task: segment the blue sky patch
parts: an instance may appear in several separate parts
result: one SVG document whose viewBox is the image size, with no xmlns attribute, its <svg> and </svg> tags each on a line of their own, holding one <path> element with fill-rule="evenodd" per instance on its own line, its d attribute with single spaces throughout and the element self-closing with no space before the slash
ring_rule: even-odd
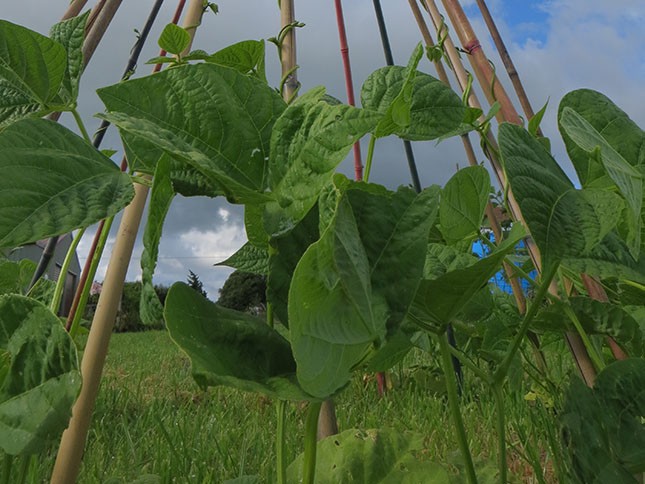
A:
<svg viewBox="0 0 645 484">
<path fill-rule="evenodd" d="M 517 43 L 523 45 L 530 39 L 537 41 L 543 44 L 546 40 L 549 14 L 544 0 L 501 0 L 501 8 L 493 8 L 494 3 L 488 0 L 487 5 L 499 27 L 500 20 L 506 23 L 510 29 L 511 34 L 509 39 L 508 34 L 504 35 L 505 41 Z M 479 9 L 475 3 L 465 10 L 471 16 L 480 16 Z"/>
</svg>

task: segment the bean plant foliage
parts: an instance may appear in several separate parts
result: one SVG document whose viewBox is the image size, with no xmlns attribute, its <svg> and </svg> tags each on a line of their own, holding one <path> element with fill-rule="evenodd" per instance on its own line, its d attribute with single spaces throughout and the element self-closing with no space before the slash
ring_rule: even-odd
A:
<svg viewBox="0 0 645 484">
<path fill-rule="evenodd" d="M 152 176 L 151 201 L 144 240 L 141 312 L 144 321 L 158 321 L 162 313 L 172 338 L 190 357 L 194 379 L 203 387 L 224 385 L 284 400 L 309 401 L 312 411 L 347 387 L 355 371 L 389 369 L 416 346 L 434 353 L 437 340 L 444 363 L 450 360 L 446 334 L 449 324 L 473 343 L 476 354 L 455 353 L 494 391 L 502 392 L 528 330 L 551 334 L 578 331 L 594 353 L 608 335 L 633 358 L 607 365 L 601 352 L 598 383 L 583 400 L 581 384 L 574 378 L 561 419 L 566 436 L 579 451 L 571 456 L 572 477 L 584 482 L 610 475 L 612 482 L 627 482 L 644 469 L 643 442 L 642 374 L 645 280 L 643 249 L 644 132 L 603 94 L 583 89 L 565 95 L 557 121 L 582 186 L 570 181 L 541 140 L 520 126 L 502 124 L 499 128 L 499 155 L 526 225 L 517 222 L 493 245 L 483 227 L 492 188 L 488 172 L 480 165 L 459 170 L 444 187 L 430 186 L 418 193 L 406 186 L 394 190 L 366 181 L 352 181 L 335 171 L 357 141 L 369 134 L 374 139 L 392 135 L 411 141 L 439 140 L 457 133 L 486 129 L 450 88 L 419 69 L 424 50 L 418 45 L 406 66 L 383 67 L 370 75 L 361 88 L 362 108 L 344 105 L 317 86 L 287 105 L 265 78 L 264 41 L 242 41 L 213 54 L 196 51 L 181 57 L 187 38 L 178 26 L 165 29 L 161 39 L 176 55 L 163 72 L 123 82 L 97 90 L 106 110 L 97 116 L 119 127 L 131 174 L 119 171 L 112 161 L 70 130 L 41 117 L 54 111 L 75 111 L 82 65 L 81 47 L 86 16 L 55 25 L 49 38 L 0 20 L 0 170 L 0 248 L 8 249 L 90 225 L 122 210 L 133 197 L 134 171 Z M 24 293 L 26 275 L 23 265 L 0 261 L 0 446 L 6 454 L 35 453 L 65 428 L 80 382 L 75 345 L 49 307 Z M 164 220 L 175 195 L 225 197 L 230 203 L 243 205 L 248 242 L 224 263 L 238 270 L 266 276 L 269 320 L 216 305 L 180 281 L 171 287 L 163 308 L 152 285 Z M 473 480 L 474 472 L 465 438 L 461 448 L 465 470 L 458 476 L 438 463 L 420 463 L 413 454 L 423 448 L 420 437 L 382 430 L 349 431 L 319 444 L 318 482 L 397 482 Z M 523 316 L 510 298 L 491 291 L 487 281 L 511 258 L 518 243 L 530 236 L 541 253 L 541 275 L 535 282 L 536 296 Z M 315 457 L 310 448 L 289 470 L 290 477 L 313 482 Z M 608 302 L 592 301 L 580 283 L 583 272 L 608 288 Z M 566 275 L 576 291 L 545 305 L 546 289 Z M 458 431 L 460 423 L 450 373 L 446 368 L 446 384 Z M 472 255 L 474 242 L 490 246 L 485 258 Z M 610 439 L 610 451 L 597 451 L 598 438 Z M 609 437 L 598 434 L 603 427 L 614 429 Z M 505 479 L 504 458 L 498 473 Z M 503 434 L 499 454 L 505 455 Z"/>
</svg>

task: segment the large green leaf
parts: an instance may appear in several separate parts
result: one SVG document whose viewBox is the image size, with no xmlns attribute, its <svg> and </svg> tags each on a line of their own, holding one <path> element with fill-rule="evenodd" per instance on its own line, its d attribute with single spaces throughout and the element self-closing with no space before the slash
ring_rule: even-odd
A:
<svg viewBox="0 0 645 484">
<path fill-rule="evenodd" d="M 48 237 L 68 232 L 76 228 L 88 226 L 119 211 L 130 201 L 134 194 L 129 175 L 120 172 L 112 161 L 67 129 L 54 122 L 38 119 L 25 119 L 13 124 L 0 133 L 0 171 L 4 174 L 0 179 L 0 247 L 14 247 Z"/>
<path fill-rule="evenodd" d="M 387 105 L 382 107 L 382 111 L 383 116 L 377 125 L 374 131 L 374 136 L 379 137 L 387 136 L 404 130 L 410 126 L 411 120 L 411 111 L 412 97 L 414 90 L 414 81 L 417 73 L 416 69 L 423 55 L 423 49 L 420 42 L 415 48 L 402 75 L 402 81 L 398 92 L 393 93 L 393 100 Z M 366 108 L 374 109 L 368 105 Z M 368 100 L 370 96 L 368 90 Z"/>
<path fill-rule="evenodd" d="M 67 64 L 61 87 L 61 96 L 66 103 L 75 103 L 78 96 L 80 78 L 84 68 L 83 50 L 83 46 L 85 35 L 85 27 L 90 13 L 88 10 L 86 13 L 58 23 L 53 26 L 50 32 L 50 37 L 59 43 L 65 48 L 67 55 Z"/>
<path fill-rule="evenodd" d="M 424 279 L 435 279 L 449 272 L 467 267 L 477 262 L 477 257 L 471 253 L 463 252 L 454 247 L 436 243 L 429 243 L 424 266 Z"/>
<path fill-rule="evenodd" d="M 19 261 L 12 261 L 0 257 L 0 295 L 9 294 L 20 294 L 25 295 L 37 266 L 36 262 L 29 259 L 23 259 Z M 38 286 L 38 282 L 30 291 L 30 296 L 33 297 L 32 290 Z M 39 282 L 43 280 L 42 277 Z"/>
<path fill-rule="evenodd" d="M 562 262 L 563 266 L 577 273 L 583 273 L 603 278 L 615 278 L 632 280 L 641 283 L 645 283 L 645 258 L 642 253 L 636 262 L 631 255 L 624 241 L 615 233 L 610 233 L 595 247 L 588 254 L 578 255 L 570 255 Z"/>
<path fill-rule="evenodd" d="M 641 243 L 641 213 L 643 198 L 643 178 L 639 170 L 635 168 L 626 160 L 620 154 L 601 133 L 596 130 L 585 118 L 569 107 L 565 106 L 560 113 L 559 121 L 560 127 L 575 144 L 585 151 L 591 154 L 598 150 L 601 162 L 609 177 L 614 183 L 625 200 L 629 214 L 628 221 L 630 229 L 627 242 L 634 257 L 638 257 Z M 645 135 L 639 139 L 625 141 L 645 143 Z"/>
<path fill-rule="evenodd" d="M 561 118 L 564 108 L 570 108 L 587 121 L 630 165 L 635 166 L 645 163 L 645 135 L 642 129 L 608 98 L 601 93 L 588 89 L 579 89 L 571 92 L 564 96 L 560 103 L 559 110 L 559 127 L 569 155 L 583 186 L 589 186 L 605 175 L 605 171 L 601 163 L 585 149 L 581 147 L 571 139 L 562 125 Z"/>
<path fill-rule="evenodd" d="M 490 178 L 486 169 L 480 166 L 473 166 L 459 170 L 446 184 L 442 191 L 439 215 L 440 230 L 447 242 L 452 243 L 457 242 L 465 238 L 478 235 L 481 228 L 485 209 L 488 202 L 491 189 Z"/>
<path fill-rule="evenodd" d="M 436 463 L 419 459 L 419 453 L 424 454 L 423 436 L 419 434 L 407 433 L 386 429 L 364 430 L 350 429 L 320 441 L 317 446 L 315 482 L 319 484 L 411 484 L 415 483 L 438 484 L 449 484 L 450 476 L 444 468 Z M 288 467 L 289 482 L 301 482 L 304 458 L 302 454 Z"/>
<path fill-rule="evenodd" d="M 265 212 L 265 229 L 270 235 L 279 236 L 291 230 L 311 209 L 325 186 L 332 178 L 334 170 L 345 158 L 354 143 L 375 126 L 380 116 L 376 113 L 333 102 L 325 95 L 325 88 L 319 87 L 310 91 L 291 104 L 276 122 L 271 139 L 271 147 L 269 171 L 269 186 L 273 192 L 276 201 L 267 204 Z"/>
<path fill-rule="evenodd" d="M 202 173 L 189 164 L 179 159 L 172 158 L 170 172 L 173 185 L 176 192 L 186 197 L 205 196 L 213 198 L 223 194 L 219 184 Z M 127 159 L 129 169 L 141 173 L 153 175 L 159 159 L 163 156 L 169 156 L 158 145 L 121 131 L 121 136 Z"/>
<path fill-rule="evenodd" d="M 567 392 L 565 405 L 560 417 L 564 430 L 575 476 L 580 483 L 598 484 L 605 483 L 630 484 L 638 482 L 634 475 L 645 471 L 645 426 L 642 421 L 645 416 L 645 360 L 634 358 L 613 363 L 600 372 L 592 390 L 575 378 Z"/>
<path fill-rule="evenodd" d="M 143 236 L 144 250 L 141 257 L 142 279 L 140 306 L 140 316 L 144 324 L 154 325 L 163 319 L 163 308 L 153 285 L 153 276 L 157 262 L 159 245 L 162 234 L 163 225 L 175 193 L 170 178 L 170 160 L 166 157 L 162 157 L 157 164 L 151 192 L 147 221 Z"/>
<path fill-rule="evenodd" d="M 522 320 L 513 296 L 498 289 L 488 286 L 476 293 L 462 309 L 453 323 L 457 335 L 467 335 L 470 349 L 485 360 L 498 363 L 503 360 Z M 512 377 L 509 383 L 516 383 L 521 384 L 523 374 L 521 358 L 516 358 L 513 363 Z M 513 376 L 519 377 L 517 381 Z"/>
<path fill-rule="evenodd" d="M 58 93 L 67 70 L 67 55 L 63 46 L 56 42 L 31 30 L 0 19 L 0 129 L 20 119 L 33 114 L 43 115 L 52 110 L 49 105 Z"/>
<path fill-rule="evenodd" d="M 296 227 L 284 236 L 272 239 L 270 243 L 271 247 L 269 261 L 267 284 L 267 301 L 273 305 L 274 314 L 283 325 L 288 326 L 288 305 L 289 291 L 294 271 L 301 258 L 310 245 L 319 240 L 318 221 L 318 210 L 315 206 Z"/>
<path fill-rule="evenodd" d="M 20 263 L 0 258 L 0 295 L 9 294 L 21 294 L 25 288 L 25 285 L 21 279 L 21 268 Z"/>
<path fill-rule="evenodd" d="M 373 110 L 383 114 L 390 122 L 390 126 L 387 130 L 382 126 L 383 135 L 389 131 L 404 139 L 416 141 L 436 139 L 458 128 L 464 116 L 465 108 L 460 98 L 445 84 L 429 75 L 414 70 L 412 76 L 410 69 L 398 66 L 391 66 L 379 69 L 371 74 L 366 80 L 361 91 L 361 100 L 363 108 Z M 401 105 L 397 108 L 402 111 L 406 106 L 403 99 L 407 99 L 408 119 L 402 119 L 408 123 L 397 124 L 392 119 L 392 112 L 397 103 Z M 410 91 L 406 96 L 402 96 L 406 89 Z M 386 121 L 381 121 L 380 126 Z"/>
<path fill-rule="evenodd" d="M 247 237 L 250 243 L 259 248 L 268 249 L 269 236 L 265 230 L 263 218 L 264 210 L 264 205 L 258 204 L 246 204 L 244 211 L 244 221 Z"/>
<path fill-rule="evenodd" d="M 318 241 L 309 247 L 297 265 L 290 288 L 288 308 L 292 347 L 298 366 L 297 373 L 299 382 L 305 391 L 317 397 L 324 398 L 331 395 L 348 383 L 352 370 L 363 362 L 375 348 L 379 347 L 385 335 L 387 317 L 385 300 L 372 294 L 369 261 L 362 245 L 352 208 L 347 198 L 343 197 L 339 203 L 334 220 Z"/>
<path fill-rule="evenodd" d="M 222 190 L 233 202 L 260 201 L 268 198 L 263 194 L 266 184 L 270 137 L 275 120 L 286 107 L 279 95 L 261 81 L 246 76 L 234 70 L 213 64 L 199 64 L 170 69 L 159 74 L 118 84 L 98 91 L 109 112 L 102 116 L 118 125 L 121 130 L 155 144 L 177 160 L 189 165 Z M 126 136 L 126 142 L 132 146 L 134 142 Z"/>
<path fill-rule="evenodd" d="M 434 224 L 439 208 L 439 186 L 434 186 L 426 189 L 418 194 L 411 189 L 403 187 L 395 192 L 381 190 L 379 194 L 373 186 L 362 183 L 351 183 L 346 190 L 346 195 L 352 208 L 363 246 L 369 262 L 372 290 L 374 294 L 385 299 L 388 307 L 388 330 L 398 327 L 407 312 L 423 274 L 423 264 L 425 260 L 430 229 Z"/>
<path fill-rule="evenodd" d="M 208 57 L 206 62 L 209 62 L 232 68 L 244 74 L 249 74 L 255 76 L 266 83 L 265 64 L 265 45 L 264 40 L 257 41 L 253 40 L 247 40 L 230 45 Z"/>
<path fill-rule="evenodd" d="M 296 367 L 289 344 L 283 337 L 264 322 L 247 314 L 224 308 L 211 302 L 183 283 L 175 283 L 167 295 L 164 313 L 168 329 L 173 340 L 187 353 L 191 360 L 193 376 L 201 387 L 223 385 L 253 392 L 258 392 L 282 399 L 299 400 L 312 398 L 299 388 L 295 380 Z"/>
<path fill-rule="evenodd" d="M 571 258 L 588 257 L 614 228 L 618 220 L 617 214 L 622 210 L 622 201 L 618 195 L 602 190 L 576 190 L 561 169 L 542 144 L 521 127 L 505 123 L 500 126 L 499 141 L 501 152 L 510 184 L 532 236 L 540 250 L 544 270 L 564 259 Z"/>
<path fill-rule="evenodd" d="M 11 455 L 37 453 L 46 447 L 50 440 L 57 438 L 68 425 L 72 405 L 79 391 L 81 382 L 75 345 L 55 315 L 43 304 L 21 295 L 0 296 L 0 349 L 7 357 L 0 364 L 5 367 L 0 385 L 0 449 Z"/>
<path fill-rule="evenodd" d="M 436 332 L 442 332 L 457 314 L 463 309 L 466 304 L 488 281 L 499 270 L 506 255 L 513 251 L 518 243 L 525 235 L 520 225 L 515 225 L 508 237 L 493 253 L 470 266 L 448 272 L 434 279 L 425 279 L 421 281 L 408 315 L 410 320 L 426 329 L 431 329 Z"/>
</svg>

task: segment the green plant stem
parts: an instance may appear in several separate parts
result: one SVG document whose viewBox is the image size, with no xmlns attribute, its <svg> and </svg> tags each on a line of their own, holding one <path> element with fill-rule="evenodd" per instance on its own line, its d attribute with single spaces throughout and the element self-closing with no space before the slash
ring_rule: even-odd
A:
<svg viewBox="0 0 645 484">
<path fill-rule="evenodd" d="M 11 482 L 10 478 L 12 466 L 13 464 L 14 456 L 7 454 L 4 455 L 2 470 L 2 474 L 0 476 L 2 484 L 8 484 Z"/>
<path fill-rule="evenodd" d="M 485 382 L 490 383 L 490 379 L 489 375 L 474 364 L 464 353 L 460 351 L 456 348 L 449 344 L 449 350 L 451 354 L 460 360 L 462 364 L 470 370 L 477 376 Z"/>
<path fill-rule="evenodd" d="M 501 484 L 506 484 L 507 480 L 506 449 L 505 424 L 505 413 L 502 384 L 494 384 L 492 388 L 496 406 L 498 435 L 498 462 L 500 481 Z"/>
<path fill-rule="evenodd" d="M 274 319 L 274 310 L 273 303 L 269 299 L 268 286 L 265 292 L 265 296 L 267 303 L 267 310 L 266 315 L 267 323 L 269 327 L 274 328 L 275 324 Z M 278 250 L 273 245 L 269 244 L 268 247 L 268 253 L 269 257 L 275 256 L 278 254 Z"/>
<path fill-rule="evenodd" d="M 274 328 L 275 323 L 274 320 L 274 313 L 273 304 L 269 302 L 267 302 L 267 308 L 266 315 L 267 323 L 269 327 Z"/>
<path fill-rule="evenodd" d="M 61 302 L 62 296 L 67 278 L 68 270 L 75 253 L 78 245 L 86 229 L 82 228 L 73 239 L 68 250 L 60 270 L 53 297 L 49 308 L 56 314 L 58 312 Z"/>
<path fill-rule="evenodd" d="M 529 274 L 518 266 L 512 263 L 507 256 L 506 261 L 512 265 L 512 269 L 515 276 L 519 277 L 526 280 L 531 286 L 535 288 L 539 287 L 538 282 L 533 279 Z"/>
<path fill-rule="evenodd" d="M 376 140 L 376 136 L 371 135 L 368 147 L 368 151 L 364 170 L 363 177 L 363 181 L 368 182 L 371 170 L 372 162 Z"/>
<path fill-rule="evenodd" d="M 74 107 L 71 111 L 71 112 L 83 137 L 87 142 L 91 144 L 92 142 L 90 137 L 80 116 L 77 110 Z"/>
<path fill-rule="evenodd" d="M 586 349 L 597 371 L 601 371 L 605 366 L 605 364 L 601 357 L 596 350 L 589 337 L 575 313 L 569 305 L 564 305 L 564 313 L 569 317 L 581 338 Z"/>
<path fill-rule="evenodd" d="M 447 336 L 444 334 L 438 337 L 442 361 L 442 367 L 445 378 L 449 406 L 453 421 L 461 453 L 465 463 L 468 480 L 469 484 L 477 484 L 477 479 L 471 454 L 469 448 L 466 434 L 462 418 L 459 407 L 459 398 L 456 378 L 453 369 Z"/>
<path fill-rule="evenodd" d="M 287 401 L 280 399 L 276 403 L 277 415 L 276 449 L 277 479 L 277 484 L 286 484 L 286 472 L 287 464 L 285 448 L 285 434 L 286 412 Z"/>
<path fill-rule="evenodd" d="M 640 284 L 636 282 L 628 280 L 621 280 L 621 283 L 631 286 L 638 289 L 642 291 L 645 291 L 645 285 Z"/>
<path fill-rule="evenodd" d="M 302 484 L 314 484 L 316 461 L 318 419 L 322 403 L 323 402 L 310 402 L 308 410 L 305 425 L 304 459 L 303 479 Z"/>
<path fill-rule="evenodd" d="M 146 176 L 139 176 L 135 174 L 134 174 L 132 175 L 131 176 L 131 180 L 135 183 L 139 183 L 139 184 L 147 186 L 148 188 L 152 188 L 152 180 Z"/>
<path fill-rule="evenodd" d="M 22 455 L 21 458 L 21 462 L 19 470 L 18 479 L 12 482 L 19 484 L 23 484 L 27 481 L 27 477 L 28 471 L 33 459 L 35 458 L 35 455 Z"/>
<path fill-rule="evenodd" d="M 542 302 L 548 292 L 550 284 L 557 272 L 560 263 L 556 263 L 547 273 L 544 273 L 541 284 L 532 303 L 527 311 L 520 327 L 511 345 L 511 347 L 493 376 L 493 383 L 498 384 L 502 382 L 508 373 L 512 360 L 519 349 L 522 341 Z"/>
<path fill-rule="evenodd" d="M 69 331 L 71 338 L 75 338 L 83 316 L 93 281 L 99 265 L 102 254 L 104 250 L 114 217 L 110 217 L 106 219 L 91 262 L 88 276 L 86 279 L 85 285 L 82 289 L 81 297 Z"/>
</svg>

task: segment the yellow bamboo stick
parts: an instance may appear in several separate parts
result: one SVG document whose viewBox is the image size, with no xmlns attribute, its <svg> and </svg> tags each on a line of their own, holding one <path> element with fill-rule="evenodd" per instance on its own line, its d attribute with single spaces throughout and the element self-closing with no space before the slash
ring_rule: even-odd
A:
<svg viewBox="0 0 645 484">
<path fill-rule="evenodd" d="M 104 364 L 115 319 L 134 245 L 143 213 L 148 192 L 147 186 L 136 184 L 135 195 L 133 200 L 124 212 L 110 260 L 103 286 L 89 334 L 81 365 L 83 384 L 80 395 L 74 405 L 69 427 L 63 434 L 51 479 L 51 484 L 67 484 L 76 482 L 79 471 L 93 411 L 100 384 Z M 191 0 L 184 22 L 187 27 L 199 26 L 203 12 L 203 0 Z M 192 40 L 195 30 L 189 30 Z"/>
</svg>

